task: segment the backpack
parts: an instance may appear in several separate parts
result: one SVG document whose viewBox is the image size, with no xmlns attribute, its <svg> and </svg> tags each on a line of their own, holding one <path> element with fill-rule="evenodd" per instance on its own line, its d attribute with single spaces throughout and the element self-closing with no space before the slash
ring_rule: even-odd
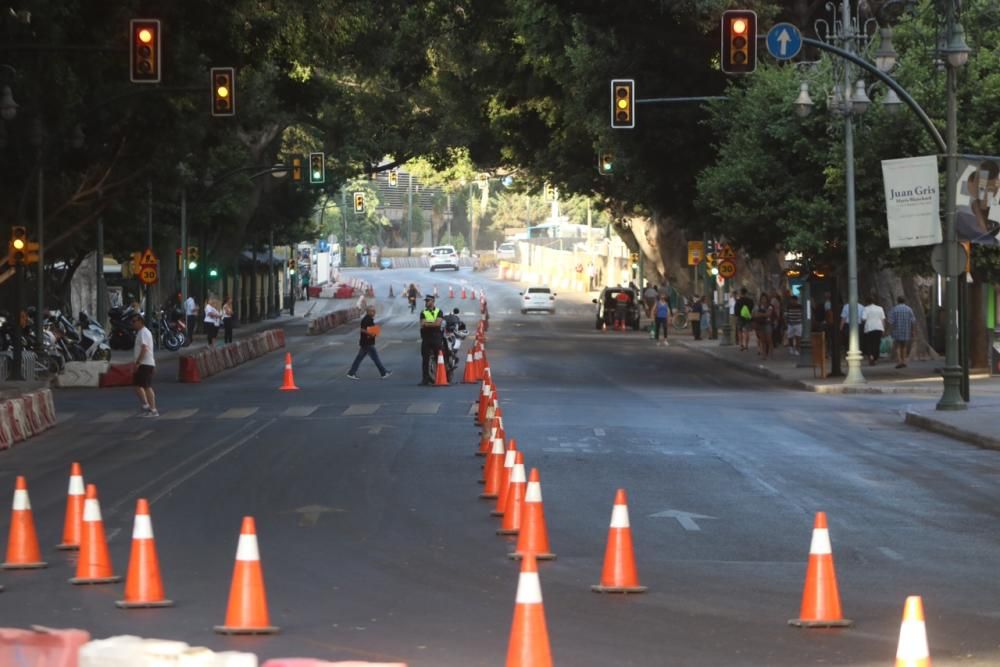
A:
<svg viewBox="0 0 1000 667">
<path fill-rule="evenodd" d="M 745 303 L 741 309 L 739 314 L 742 319 L 747 320 L 752 320 L 752 314 L 750 309 Z"/>
</svg>

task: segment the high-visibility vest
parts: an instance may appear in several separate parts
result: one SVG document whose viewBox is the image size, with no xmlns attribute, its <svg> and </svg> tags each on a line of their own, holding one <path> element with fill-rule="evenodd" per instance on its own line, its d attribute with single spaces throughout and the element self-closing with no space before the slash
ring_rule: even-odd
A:
<svg viewBox="0 0 1000 667">
<path fill-rule="evenodd" d="M 441 309 L 436 308 L 432 311 L 425 309 L 422 312 L 422 316 L 425 322 L 433 322 L 437 320 L 441 315 Z"/>
</svg>

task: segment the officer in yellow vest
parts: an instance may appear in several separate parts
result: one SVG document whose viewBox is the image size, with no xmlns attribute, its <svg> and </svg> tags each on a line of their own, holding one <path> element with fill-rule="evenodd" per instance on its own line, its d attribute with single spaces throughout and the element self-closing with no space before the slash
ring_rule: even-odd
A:
<svg viewBox="0 0 1000 667">
<path fill-rule="evenodd" d="M 434 385 L 434 374 L 432 370 L 435 366 L 438 355 L 442 350 L 443 342 L 442 324 L 444 315 L 440 309 L 435 306 L 435 297 L 428 294 L 425 298 L 425 306 L 419 317 L 421 338 L 422 370 L 422 378 L 421 385 Z"/>
</svg>

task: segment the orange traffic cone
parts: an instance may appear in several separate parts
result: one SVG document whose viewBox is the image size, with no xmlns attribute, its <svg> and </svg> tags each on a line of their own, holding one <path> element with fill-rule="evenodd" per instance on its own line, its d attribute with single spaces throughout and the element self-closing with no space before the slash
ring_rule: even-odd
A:
<svg viewBox="0 0 1000 667">
<path fill-rule="evenodd" d="M 931 663 L 929 654 L 922 600 L 920 596 L 908 596 L 905 603 L 896 657 L 896 667 L 930 667 Z"/>
<path fill-rule="evenodd" d="M 497 434 L 498 430 L 493 405 L 487 411 L 487 416 L 486 421 L 481 432 L 481 436 L 479 448 L 475 455 L 479 456 L 487 456 L 492 448 L 492 443 Z"/>
<path fill-rule="evenodd" d="M 531 556 L 539 560 L 555 559 L 556 555 L 550 551 L 547 529 L 544 514 L 540 482 L 540 475 L 537 468 L 532 468 L 529 476 L 522 509 L 521 526 L 515 551 L 508 556 L 515 559 Z"/>
<path fill-rule="evenodd" d="M 5 569 L 34 569 L 47 567 L 47 563 L 41 560 L 41 553 L 36 531 L 25 477 L 17 475 L 16 479 L 8 541 L 6 561 L 1 565 Z"/>
<path fill-rule="evenodd" d="M 449 299 L 453 299 L 454 297 L 454 290 L 453 286 L 449 286 Z"/>
<path fill-rule="evenodd" d="M 553 667 L 536 559 L 529 554 L 522 562 L 516 596 L 516 602 L 507 656 L 506 667 Z"/>
<path fill-rule="evenodd" d="M 79 557 L 75 577 L 68 580 L 74 584 L 92 584 L 115 583 L 121 580 L 120 576 L 114 575 L 105 536 L 105 532 L 95 485 L 89 483 L 86 487 L 82 534 Z"/>
<path fill-rule="evenodd" d="M 517 451 L 515 458 L 515 462 L 510 475 L 501 528 L 496 531 L 498 535 L 511 535 L 518 534 L 521 524 L 522 508 L 526 485 L 523 452 Z"/>
<path fill-rule="evenodd" d="M 480 381 L 484 380 L 483 365 L 483 359 L 482 344 L 478 342 L 474 349 L 474 370 L 476 379 Z"/>
<path fill-rule="evenodd" d="M 497 501 L 494 508 L 490 513 L 494 516 L 503 516 L 510 487 L 511 474 L 516 461 L 517 447 L 516 440 L 512 438 L 509 442 L 503 464 Z"/>
<path fill-rule="evenodd" d="M 486 416 L 492 393 L 492 388 L 489 382 L 484 380 L 482 383 L 480 395 L 479 404 L 476 420 L 476 424 L 485 424 Z"/>
<path fill-rule="evenodd" d="M 214 627 L 215 632 L 222 634 L 274 634 L 280 629 L 270 625 L 265 590 L 254 521 L 253 517 L 248 516 L 243 518 L 236 556 L 226 617 L 224 625 Z"/>
<path fill-rule="evenodd" d="M 286 352 L 283 384 L 279 389 L 282 391 L 288 391 L 299 390 L 299 388 L 295 385 L 292 364 L 292 357 L 290 353 Z"/>
<path fill-rule="evenodd" d="M 463 383 L 467 383 L 472 384 L 476 382 L 474 360 L 473 353 L 470 348 L 468 352 L 463 377 Z"/>
<path fill-rule="evenodd" d="M 82 533 L 85 488 L 81 465 L 77 462 L 73 462 L 71 466 L 62 543 L 55 548 L 62 550 L 74 550 L 79 549 Z"/>
<path fill-rule="evenodd" d="M 503 462 L 505 455 L 504 442 L 502 438 L 496 437 L 493 441 L 491 452 L 487 458 L 483 473 L 484 489 L 479 497 L 483 499 L 492 499 L 496 498 L 499 491 Z"/>
<path fill-rule="evenodd" d="M 647 587 L 639 585 L 635 562 L 625 489 L 617 489 L 610 525 L 604 563 L 600 584 L 591 587 L 592 591 L 604 593 L 639 593 L 647 591 Z"/>
<path fill-rule="evenodd" d="M 118 608 L 143 608 L 172 606 L 173 602 L 165 598 L 154 540 L 153 531 L 148 502 L 145 498 L 138 499 L 133 528 L 131 552 L 125 586 L 124 600 L 116 601 Z"/>
<path fill-rule="evenodd" d="M 852 621 L 843 618 L 837 584 L 831 545 L 825 512 L 816 512 L 800 614 L 800 618 L 789 620 L 789 624 L 798 627 L 846 627 L 852 625 Z"/>
<path fill-rule="evenodd" d="M 446 368 L 444 362 L 443 352 L 439 352 L 437 359 L 437 366 L 434 386 L 449 386 Z"/>
<path fill-rule="evenodd" d="M 463 299 L 463 300 L 467 298 L 467 295 L 466 288 L 463 286 L 461 293 L 461 299 Z"/>
</svg>

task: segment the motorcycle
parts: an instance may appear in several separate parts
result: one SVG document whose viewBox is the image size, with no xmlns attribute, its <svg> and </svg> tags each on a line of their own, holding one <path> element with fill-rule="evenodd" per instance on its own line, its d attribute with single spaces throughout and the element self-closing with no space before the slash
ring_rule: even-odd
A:
<svg viewBox="0 0 1000 667">
<path fill-rule="evenodd" d="M 132 317 L 140 313 L 130 306 L 124 307 L 119 306 L 111 309 L 108 314 L 111 328 L 109 339 L 110 348 L 114 350 L 132 350 L 134 346 L 135 336 L 135 332 L 132 326 Z"/>
<path fill-rule="evenodd" d="M 460 362 L 460 351 L 462 342 L 469 334 L 467 327 L 456 314 L 446 316 L 442 326 L 443 338 L 442 354 L 448 382 L 452 384 L 454 373 Z M 437 359 L 430 359 L 429 377 L 435 377 L 437 372 Z"/>
<path fill-rule="evenodd" d="M 103 327 L 90 319 L 86 312 L 82 311 L 78 315 L 78 324 L 80 336 L 79 344 L 85 355 L 86 360 L 97 361 L 109 361 L 111 357 L 111 349 L 107 342 L 107 335 Z"/>
<path fill-rule="evenodd" d="M 164 348 L 170 351 L 176 351 L 183 347 L 186 341 L 186 324 L 183 323 L 176 310 L 171 313 L 171 318 L 168 318 L 166 311 L 161 309 L 158 317 L 153 327 L 160 347 Z"/>
</svg>

